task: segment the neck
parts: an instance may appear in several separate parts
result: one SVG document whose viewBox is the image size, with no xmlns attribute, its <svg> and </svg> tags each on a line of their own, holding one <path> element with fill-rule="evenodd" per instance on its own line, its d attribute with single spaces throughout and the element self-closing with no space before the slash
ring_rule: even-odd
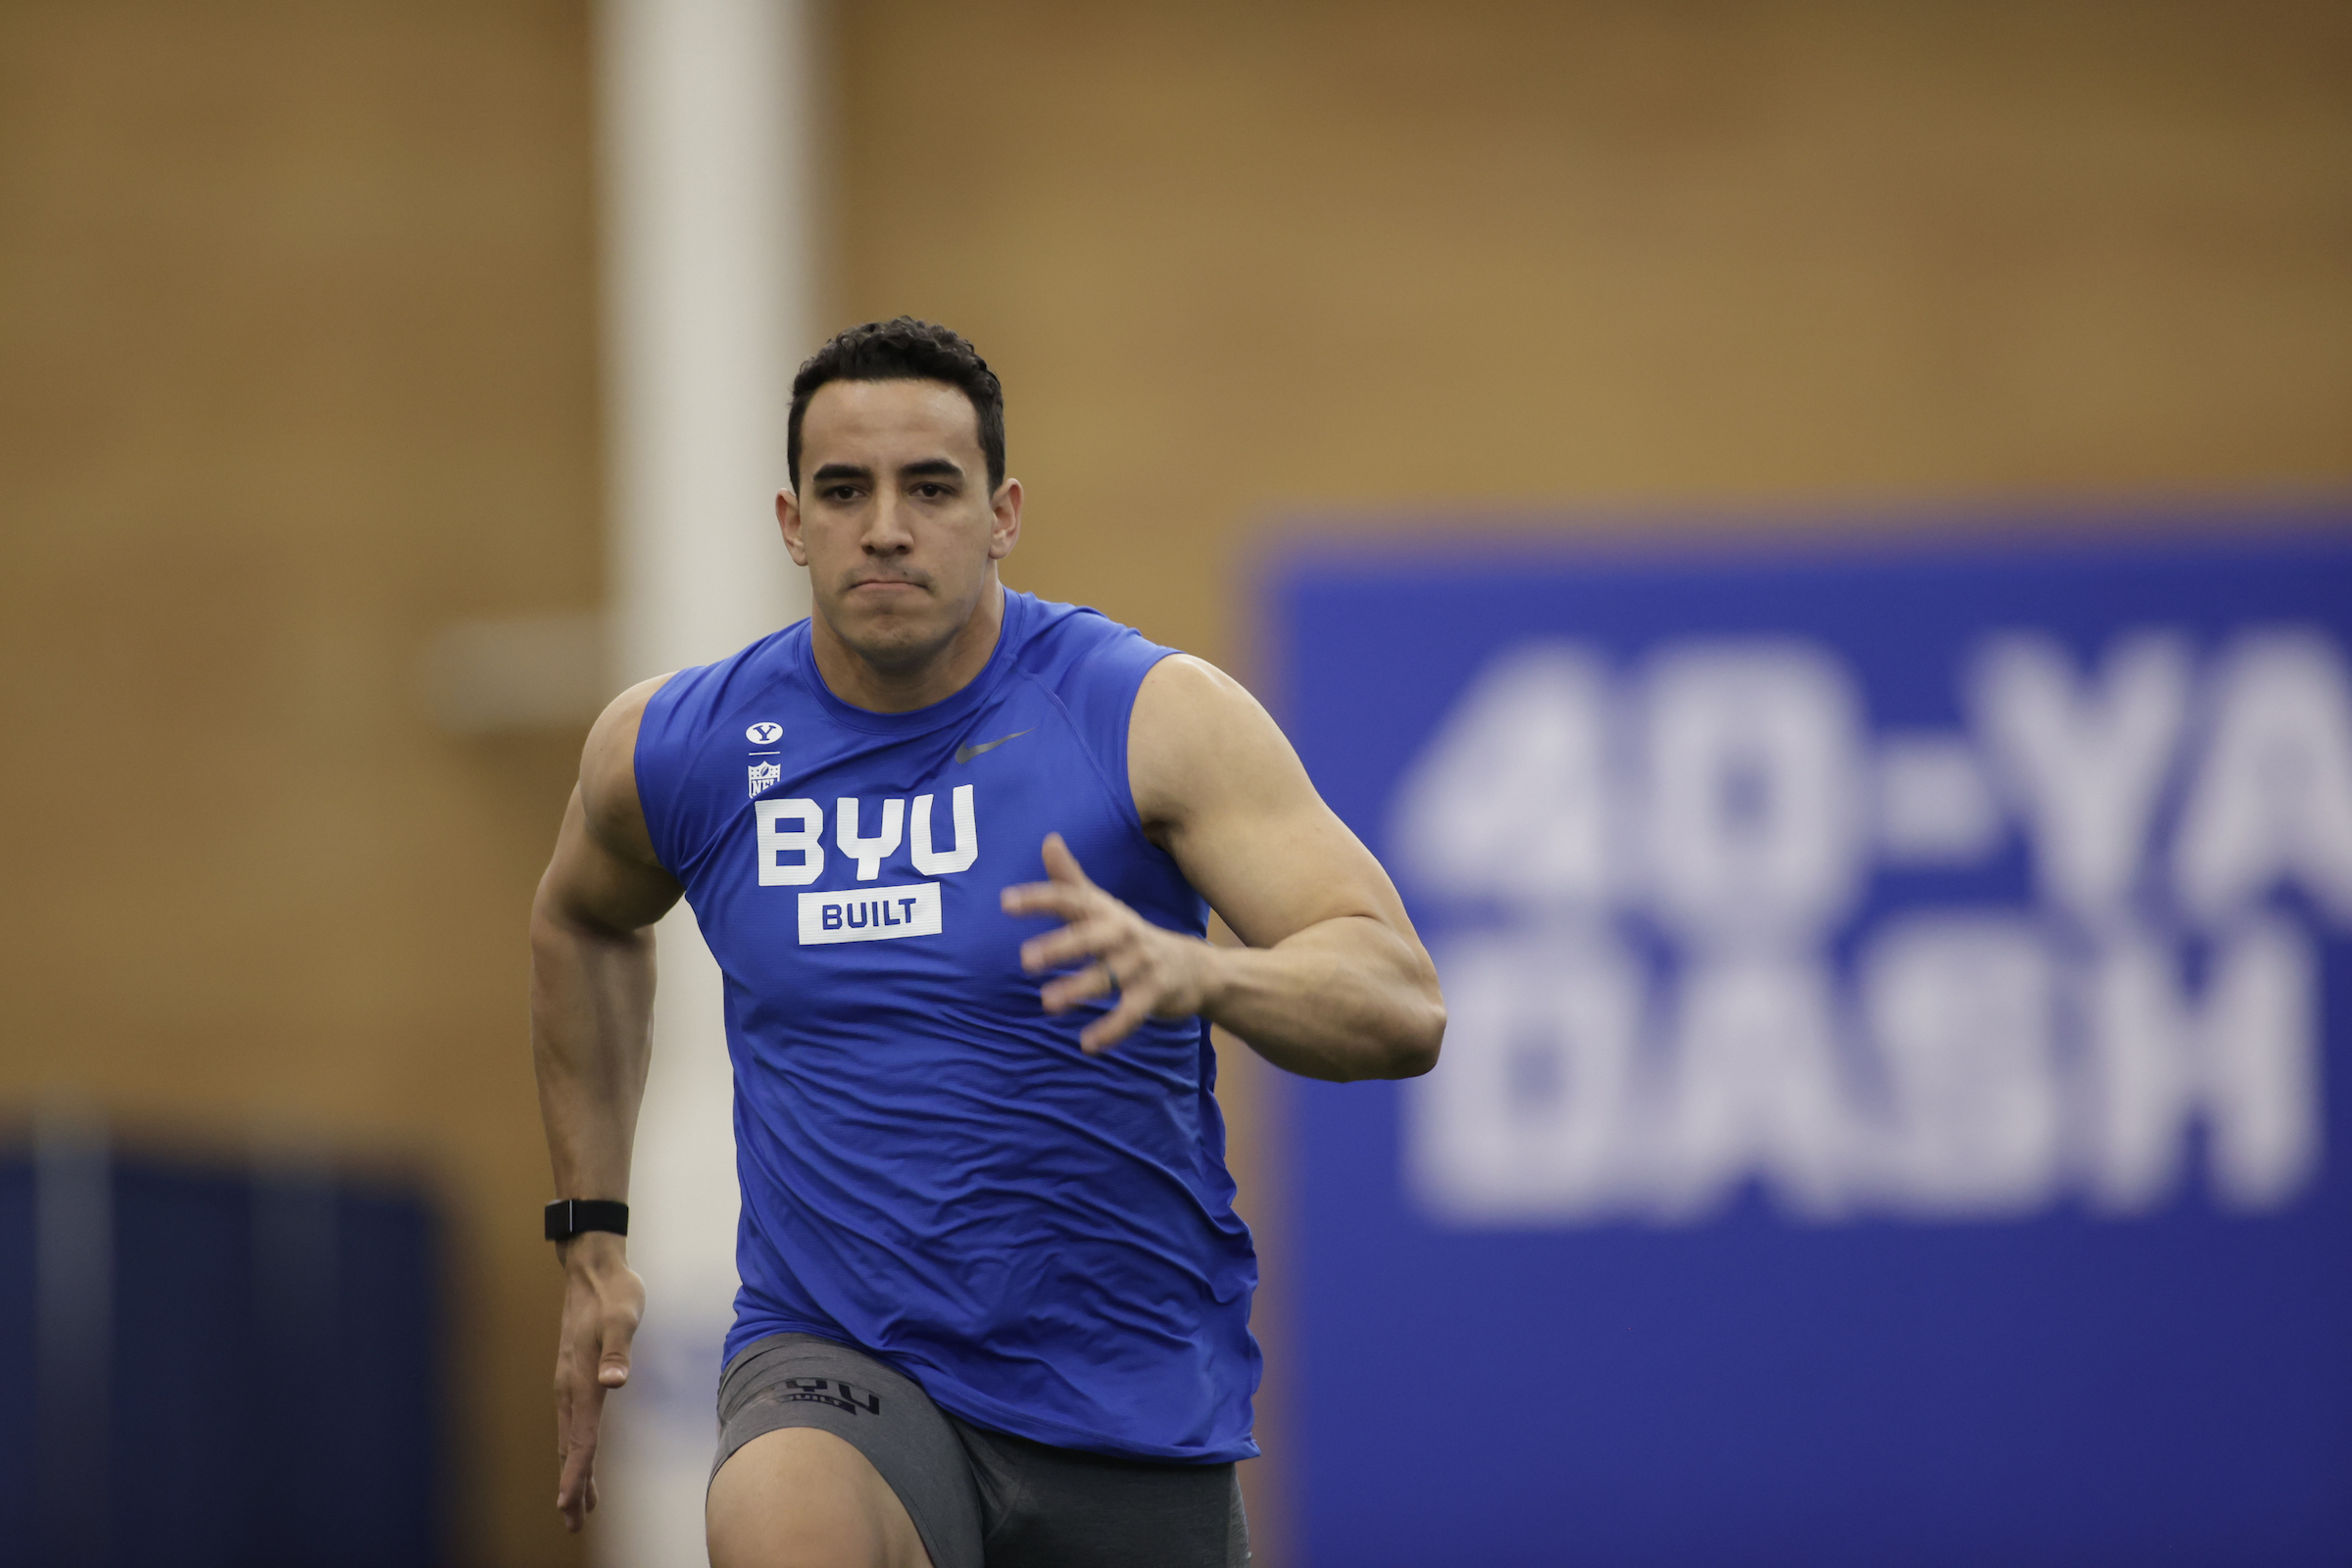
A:
<svg viewBox="0 0 2352 1568">
<path fill-rule="evenodd" d="M 811 647 L 818 673 L 834 696 L 856 707 L 884 713 L 906 712 L 946 700 L 968 685 L 984 669 L 998 643 L 1004 616 L 1004 590 L 993 572 L 967 620 L 947 641 L 906 664 L 879 665 L 842 639 L 820 611 L 811 616 Z"/>
</svg>

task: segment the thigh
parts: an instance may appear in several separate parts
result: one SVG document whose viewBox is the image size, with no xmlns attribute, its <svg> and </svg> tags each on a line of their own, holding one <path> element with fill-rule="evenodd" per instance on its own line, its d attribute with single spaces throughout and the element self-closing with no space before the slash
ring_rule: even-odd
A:
<svg viewBox="0 0 2352 1568">
<path fill-rule="evenodd" d="M 933 1568 L 909 1514 L 874 1465 L 846 1441 L 815 1427 L 771 1429 L 739 1447 L 712 1478 L 706 1503 L 707 1544 L 712 1568 Z"/>
<path fill-rule="evenodd" d="M 1248 1568 L 1250 1559 L 1238 1477 L 1232 1463 L 1205 1466 L 1144 1463 L 1057 1448 L 955 1421 L 981 1491 L 986 1568 Z"/>
<path fill-rule="evenodd" d="M 731 1360 L 719 1387 L 720 1439 L 706 1511 L 714 1568 L 982 1568 L 978 1501 L 967 1459 L 947 1419 L 912 1381 L 860 1351 L 809 1336 L 785 1334 L 754 1343 Z"/>
</svg>

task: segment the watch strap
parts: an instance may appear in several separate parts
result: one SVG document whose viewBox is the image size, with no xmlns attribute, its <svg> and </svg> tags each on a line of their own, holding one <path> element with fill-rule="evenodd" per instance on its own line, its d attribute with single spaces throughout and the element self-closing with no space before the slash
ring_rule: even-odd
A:
<svg viewBox="0 0 2352 1568">
<path fill-rule="evenodd" d="M 548 1241 L 567 1241 L 584 1232 L 599 1231 L 626 1236 L 628 1231 L 628 1205 L 623 1201 L 603 1200 L 558 1200 L 545 1206 L 545 1236 Z"/>
</svg>

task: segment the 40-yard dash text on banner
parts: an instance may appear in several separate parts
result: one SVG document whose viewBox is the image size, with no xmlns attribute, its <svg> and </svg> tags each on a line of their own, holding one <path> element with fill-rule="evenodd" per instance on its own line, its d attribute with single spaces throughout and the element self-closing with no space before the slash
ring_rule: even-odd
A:
<svg viewBox="0 0 2352 1568">
<path fill-rule="evenodd" d="M 2352 1067 L 2352 520 L 2212 517 L 2206 530 L 2060 542 L 1633 555 L 1504 537 L 1374 552 L 1298 542 L 1277 560 L 1268 588 L 1282 715 L 1325 797 L 1389 864 L 1440 967 L 1451 1018 L 1440 1070 L 1399 1086 L 1298 1086 L 1288 1104 L 1303 1542 L 1313 1562 L 1975 1563 L 2335 1562 L 2352 1555 L 2352 1204 L 2343 1085 Z"/>
</svg>

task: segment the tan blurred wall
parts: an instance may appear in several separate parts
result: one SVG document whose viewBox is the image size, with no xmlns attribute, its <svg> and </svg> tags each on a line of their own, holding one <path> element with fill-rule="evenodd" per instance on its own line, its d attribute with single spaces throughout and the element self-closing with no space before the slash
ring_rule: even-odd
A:
<svg viewBox="0 0 2352 1568">
<path fill-rule="evenodd" d="M 550 1368 L 558 1278 L 533 1226 L 549 1187 L 524 1041 L 524 917 L 581 739 L 469 743 L 435 732 L 416 695 L 414 666 L 428 631 L 456 615 L 592 606 L 600 592 L 586 10 L 550 0 L 136 4 L 13 0 L 0 8 L 0 663 L 6 670 L 0 810 L 13 825 L 1 963 L 0 1113 L 69 1088 L 111 1109 L 131 1133 L 192 1134 L 233 1155 L 254 1136 L 422 1167 L 454 1222 L 463 1535 L 472 1563 L 526 1566 L 577 1560 L 552 1517 Z"/>
<path fill-rule="evenodd" d="M 840 321 L 909 311 L 966 330 L 1007 380 L 1011 466 L 1029 485 L 1028 531 L 1007 574 L 1020 587 L 1090 603 L 1249 673 L 1245 589 L 1252 538 L 1287 514 L 1356 514 L 1445 534 L 1511 511 L 1574 514 L 1759 506 L 1847 528 L 1904 525 L 1873 503 L 2286 491 L 2352 481 L 2352 8 L 2318 4 L 1540 2 L 1532 0 L 1143 5 L 1075 0 L 866 0 L 840 8 Z M 1283 1253 L 1260 1188 L 1270 1382 L 1260 1429 L 1281 1463 Z M 1229 1072 L 1236 1121 L 1260 1133 L 1255 1074 Z M 1278 1557 L 1281 1514 L 1261 1484 L 1251 1504 Z"/>
<path fill-rule="evenodd" d="M 834 318 L 915 311 L 969 331 L 1008 380 L 1013 461 L 1033 498 L 1014 583 L 1102 608 L 1247 671 L 1248 550 L 1268 520 L 1306 511 L 1446 528 L 1508 511 L 1823 506 L 1867 528 L 1873 502 L 2252 492 L 2352 481 L 2352 13 L 2333 5 L 1102 4 L 843 2 L 832 24 Z M 0 1112 L 76 1087 L 136 1128 L 330 1138 L 354 1154 L 413 1157 L 440 1187 L 456 1222 L 467 1560 L 515 1565 L 574 1560 L 548 1517 L 547 1354 L 558 1283 L 529 1219 L 547 1185 L 522 1042 L 522 919 L 579 737 L 466 742 L 435 731 L 415 690 L 417 651 L 457 615 L 590 607 L 600 596 L 586 11 L 551 0 L 149 5 L 17 0 L 0 9 L 0 607 L 11 856 Z M 1268 1252 L 1269 1440 L 1280 1455 L 1282 1246 L 1260 1182 L 1258 1079 L 1238 1070 L 1229 1097 Z M 1283 1526 L 1273 1494 L 1252 1484 L 1273 1568 Z"/>
</svg>

